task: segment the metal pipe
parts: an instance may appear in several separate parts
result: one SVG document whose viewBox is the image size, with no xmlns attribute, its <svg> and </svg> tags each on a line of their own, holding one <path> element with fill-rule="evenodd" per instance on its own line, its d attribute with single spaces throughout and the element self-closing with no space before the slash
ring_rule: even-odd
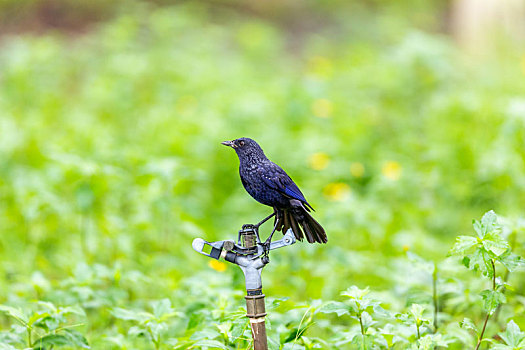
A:
<svg viewBox="0 0 525 350">
<path fill-rule="evenodd" d="M 251 260 L 250 258 L 244 257 L 235 260 L 245 273 L 247 295 L 245 296 L 247 313 L 246 315 L 249 319 L 254 347 L 254 350 L 268 350 L 266 329 L 265 322 L 265 317 L 267 314 L 265 311 L 265 296 L 262 292 L 262 283 L 261 276 L 262 268 L 266 265 L 262 259 Z M 243 243 L 246 249 L 252 248 L 255 244 L 256 235 L 254 229 L 245 233 Z M 238 262 L 236 261 L 241 259 L 245 259 L 249 261 Z"/>
</svg>

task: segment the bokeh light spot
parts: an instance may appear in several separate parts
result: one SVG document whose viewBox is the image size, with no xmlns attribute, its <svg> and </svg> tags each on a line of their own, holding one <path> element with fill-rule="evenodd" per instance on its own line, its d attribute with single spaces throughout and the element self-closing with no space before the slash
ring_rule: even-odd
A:
<svg viewBox="0 0 525 350">
<path fill-rule="evenodd" d="M 317 170 L 322 170 L 326 168 L 330 162 L 330 158 L 326 153 L 322 152 L 319 152 L 312 154 L 309 159 L 309 164 L 312 169 Z"/>
</svg>

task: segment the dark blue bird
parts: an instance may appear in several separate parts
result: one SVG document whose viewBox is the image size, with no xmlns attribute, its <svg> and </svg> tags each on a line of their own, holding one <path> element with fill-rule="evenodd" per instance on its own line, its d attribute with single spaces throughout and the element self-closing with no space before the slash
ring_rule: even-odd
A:
<svg viewBox="0 0 525 350">
<path fill-rule="evenodd" d="M 273 234 L 276 230 L 286 232 L 290 227 L 299 241 L 305 237 L 309 243 L 327 243 L 327 237 L 324 229 L 309 213 L 313 208 L 307 201 L 298 187 L 283 169 L 268 159 L 259 145 L 253 140 L 249 138 L 240 138 L 235 140 L 222 142 L 222 144 L 233 148 L 236 152 L 240 161 L 239 171 L 242 183 L 249 194 L 260 203 L 273 207 L 274 213 L 257 225 L 260 225 L 275 214 L 275 226 L 266 243 L 270 241 Z"/>
</svg>

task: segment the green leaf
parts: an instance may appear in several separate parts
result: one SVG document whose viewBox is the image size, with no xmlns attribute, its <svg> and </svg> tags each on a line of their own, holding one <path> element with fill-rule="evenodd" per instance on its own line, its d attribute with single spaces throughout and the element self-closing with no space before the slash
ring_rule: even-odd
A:
<svg viewBox="0 0 525 350">
<path fill-rule="evenodd" d="M 211 348 L 212 349 L 222 349 L 226 350 L 230 349 L 227 346 L 220 342 L 216 340 L 203 339 L 195 343 L 194 346 L 207 347 Z"/>
<path fill-rule="evenodd" d="M 124 320 L 131 320 L 140 322 L 144 322 L 152 318 L 154 316 L 146 312 L 142 311 L 140 311 L 128 310 L 120 308 L 114 308 L 111 312 L 111 314 L 117 318 Z"/>
<path fill-rule="evenodd" d="M 512 347 L 517 349 L 525 347 L 525 333 L 521 331 L 517 324 L 511 319 L 507 325 L 505 332 L 499 333 L 500 337 L 504 340 L 506 344 Z"/>
<path fill-rule="evenodd" d="M 4 343 L 0 343 L 0 350 L 16 350 L 18 349 L 13 346 L 9 344 Z"/>
<path fill-rule="evenodd" d="M 14 318 L 18 321 L 25 326 L 29 326 L 29 320 L 25 314 L 20 310 L 9 306 L 4 305 L 0 305 L 0 311 L 2 311 L 8 315 Z"/>
<path fill-rule="evenodd" d="M 484 290 L 480 295 L 482 296 L 484 303 L 484 310 L 490 314 L 491 316 L 498 306 L 506 302 L 506 299 L 504 294 L 499 291 L 495 290 Z"/>
<path fill-rule="evenodd" d="M 336 313 L 339 317 L 345 314 L 349 314 L 349 307 L 345 303 L 339 302 L 329 302 L 320 308 L 318 311 L 324 313 Z"/>
<path fill-rule="evenodd" d="M 518 267 L 525 266 L 525 260 L 519 256 L 509 251 L 507 251 L 507 252 L 499 257 L 498 260 L 500 262 L 511 272 L 515 271 Z"/>
<path fill-rule="evenodd" d="M 34 350 L 40 349 L 44 350 L 52 346 L 69 346 L 76 349 L 82 348 L 85 349 L 90 349 L 89 345 L 86 339 L 82 334 L 77 331 L 70 329 L 65 329 L 59 334 L 48 334 L 38 339 L 34 343 Z"/>
<path fill-rule="evenodd" d="M 70 342 L 68 338 L 64 335 L 60 334 L 49 334 L 37 339 L 34 343 L 34 347 L 32 347 L 36 350 L 40 350 L 40 349 L 44 350 L 52 346 L 72 346 L 76 345 Z"/>
<path fill-rule="evenodd" d="M 361 334 L 356 334 L 353 338 L 351 344 L 355 346 L 356 349 L 363 350 L 370 350 L 372 349 L 374 337 L 372 335 L 368 334 L 363 335 Z M 354 348 L 353 346 L 352 349 Z"/>
<path fill-rule="evenodd" d="M 473 270 L 480 271 L 484 275 L 492 279 L 494 273 L 492 264 L 492 260 L 487 251 L 483 248 L 477 248 L 475 252 L 469 256 L 468 264 L 468 268 Z"/>
<path fill-rule="evenodd" d="M 472 252 L 474 247 L 478 244 L 478 240 L 474 237 L 468 236 L 459 236 L 456 238 L 456 242 L 452 248 L 449 252 L 449 256 L 452 255 L 457 255 L 462 256 L 468 254 Z"/>
<path fill-rule="evenodd" d="M 497 226 L 497 217 L 496 213 L 492 210 L 491 210 L 486 213 L 482 216 L 481 222 L 482 226 L 486 227 L 488 232 L 493 229 Z"/>
<path fill-rule="evenodd" d="M 413 318 L 416 322 L 422 319 L 423 314 L 424 310 L 424 307 L 418 304 L 414 304 L 416 303 L 412 304 L 409 311 Z"/>
<path fill-rule="evenodd" d="M 492 210 L 486 213 L 485 213 L 481 220 L 482 221 L 473 220 L 473 227 L 478 237 L 483 240 L 487 233 L 494 232 L 498 232 L 501 228 L 497 222 L 497 216 Z"/>
<path fill-rule="evenodd" d="M 475 325 L 472 321 L 472 320 L 468 318 L 464 318 L 463 321 L 460 322 L 460 327 L 472 331 L 477 335 L 478 331 Z"/>
<path fill-rule="evenodd" d="M 350 288 L 340 294 L 343 296 L 349 297 L 351 299 L 361 300 L 362 299 L 369 293 L 369 289 L 368 287 L 364 289 L 360 289 L 356 286 L 351 286 Z"/>
<path fill-rule="evenodd" d="M 506 252 L 509 248 L 509 243 L 504 239 L 498 233 L 494 232 L 491 232 L 486 235 L 482 241 L 483 246 L 486 250 L 491 252 L 497 257 L 501 255 Z"/>
<path fill-rule="evenodd" d="M 364 311 L 361 316 L 361 320 L 365 331 L 365 333 L 367 329 L 376 323 L 368 312 Z"/>
<path fill-rule="evenodd" d="M 175 315 L 174 309 L 171 306 L 171 301 L 166 298 L 158 301 L 154 301 L 151 303 L 153 310 L 153 314 L 154 314 L 156 318 L 160 319 L 163 317 L 169 317 Z"/>
</svg>

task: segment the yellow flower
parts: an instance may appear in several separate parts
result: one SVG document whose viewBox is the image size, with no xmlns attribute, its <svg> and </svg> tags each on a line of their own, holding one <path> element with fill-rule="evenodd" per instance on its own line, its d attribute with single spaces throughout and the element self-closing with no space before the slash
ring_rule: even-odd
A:
<svg viewBox="0 0 525 350">
<path fill-rule="evenodd" d="M 333 104 L 330 100 L 322 98 L 314 100 L 311 106 L 312 113 L 316 116 L 320 118 L 327 118 L 331 117 L 333 110 Z"/>
<path fill-rule="evenodd" d="M 333 71 L 333 66 L 332 62 L 328 59 L 324 57 L 319 56 L 315 56 L 310 59 L 308 63 L 308 72 L 320 78 L 331 78 Z"/>
<path fill-rule="evenodd" d="M 399 180 L 401 176 L 402 172 L 402 168 L 400 164 L 398 162 L 394 161 L 388 161 L 383 164 L 382 169 L 382 175 L 389 179 L 395 181 Z"/>
<path fill-rule="evenodd" d="M 309 164 L 312 169 L 317 170 L 321 170 L 325 169 L 328 165 L 330 161 L 330 160 L 329 156 L 325 153 L 321 152 L 319 152 L 312 154 L 309 158 Z"/>
<path fill-rule="evenodd" d="M 349 197 L 351 191 L 350 186 L 345 183 L 339 182 L 337 183 L 331 183 L 326 186 L 323 190 L 323 194 L 329 199 L 335 201 L 342 201 Z"/>
<path fill-rule="evenodd" d="M 354 162 L 350 164 L 350 172 L 352 176 L 359 178 L 363 176 L 365 172 L 365 169 L 362 163 L 358 162 Z"/>
<path fill-rule="evenodd" d="M 214 259 L 209 261 L 208 265 L 215 270 L 219 272 L 223 272 L 227 269 L 227 265 L 224 263 Z"/>
<path fill-rule="evenodd" d="M 404 252 L 408 252 L 410 248 L 409 246 L 405 244 L 402 248 Z"/>
</svg>

